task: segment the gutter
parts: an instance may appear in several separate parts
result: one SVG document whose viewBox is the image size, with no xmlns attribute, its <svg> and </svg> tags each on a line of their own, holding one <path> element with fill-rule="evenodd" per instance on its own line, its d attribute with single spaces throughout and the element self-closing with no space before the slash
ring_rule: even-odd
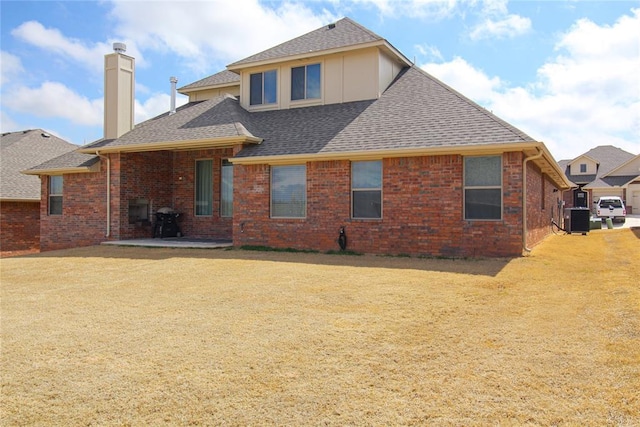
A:
<svg viewBox="0 0 640 427">
<path fill-rule="evenodd" d="M 111 202 L 110 191 L 110 177 L 111 173 L 110 162 L 110 157 L 102 155 L 100 153 L 97 149 L 94 153 L 102 159 L 106 159 L 106 214 L 107 218 L 106 223 L 106 230 L 105 237 L 109 238 L 111 234 L 110 225 L 111 217 L 110 200 Z"/>
<path fill-rule="evenodd" d="M 540 159 L 544 154 L 543 150 L 538 149 L 538 153 L 534 155 L 525 158 L 523 162 L 523 177 L 522 181 L 523 189 L 522 193 L 523 211 L 522 241 L 523 249 L 528 253 L 532 251 L 527 245 L 527 163 L 532 160 Z"/>
</svg>

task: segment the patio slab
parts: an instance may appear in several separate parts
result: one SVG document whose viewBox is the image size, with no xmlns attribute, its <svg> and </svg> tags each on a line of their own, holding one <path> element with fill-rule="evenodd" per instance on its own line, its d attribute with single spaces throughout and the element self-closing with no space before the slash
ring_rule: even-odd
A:
<svg viewBox="0 0 640 427">
<path fill-rule="evenodd" d="M 216 239 L 199 239 L 180 237 L 174 238 L 148 238 L 102 242 L 103 245 L 127 246 L 148 247 L 177 248 L 216 249 L 232 247 L 233 245 L 232 240 Z"/>
</svg>

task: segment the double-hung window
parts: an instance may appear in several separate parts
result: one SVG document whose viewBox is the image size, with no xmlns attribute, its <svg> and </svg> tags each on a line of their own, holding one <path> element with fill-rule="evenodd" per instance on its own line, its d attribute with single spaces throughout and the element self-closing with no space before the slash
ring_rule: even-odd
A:
<svg viewBox="0 0 640 427">
<path fill-rule="evenodd" d="M 225 158 L 222 162 L 221 173 L 221 200 L 220 215 L 223 217 L 231 217 L 233 214 L 233 164 Z"/>
<path fill-rule="evenodd" d="M 195 216 L 208 216 L 212 215 L 213 183 L 213 161 L 209 159 L 210 160 L 197 160 L 195 168 Z"/>
<path fill-rule="evenodd" d="M 265 72 L 250 74 L 250 105 L 254 105 L 275 104 L 277 101 L 277 70 L 271 70 Z"/>
<path fill-rule="evenodd" d="M 271 218 L 302 218 L 306 217 L 306 165 L 295 165 L 291 166 L 273 166 L 271 172 Z"/>
<path fill-rule="evenodd" d="M 295 67 L 291 69 L 291 100 L 318 99 L 321 97 L 321 69 L 320 64 L 313 64 L 299 67 Z"/>
<path fill-rule="evenodd" d="M 500 220 L 502 217 L 502 160 L 501 156 L 480 156 L 476 157 L 464 157 L 464 214 L 466 220 Z"/>
<path fill-rule="evenodd" d="M 352 163 L 352 217 L 358 219 L 378 219 L 382 218 L 382 161 L 361 161 Z"/>
<path fill-rule="evenodd" d="M 49 176 L 49 215 L 62 215 L 63 211 L 63 176 Z"/>
</svg>

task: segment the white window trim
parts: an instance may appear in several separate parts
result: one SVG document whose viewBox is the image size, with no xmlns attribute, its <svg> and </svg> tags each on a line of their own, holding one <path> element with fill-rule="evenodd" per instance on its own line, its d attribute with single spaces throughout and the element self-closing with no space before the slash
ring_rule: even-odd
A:
<svg viewBox="0 0 640 427">
<path fill-rule="evenodd" d="M 49 216 L 62 216 L 64 212 L 64 179 L 62 175 L 50 175 L 49 177 L 48 184 L 49 188 L 48 189 L 48 204 L 47 211 Z M 60 177 L 62 180 L 62 193 L 52 193 L 52 189 L 51 180 L 55 177 Z M 60 213 L 51 213 L 51 197 L 59 197 L 61 200 L 61 208 L 62 208 Z"/>
<path fill-rule="evenodd" d="M 270 166 L 270 192 L 269 190 L 270 219 L 283 219 L 304 220 L 307 218 L 308 204 L 308 190 L 307 173 L 308 169 L 306 163 L 304 164 L 298 164 L 284 165 Z M 305 166 L 305 197 L 304 216 L 273 216 L 273 175 L 274 168 L 282 167 L 285 166 Z"/>
<path fill-rule="evenodd" d="M 211 175 L 213 181 L 214 179 L 214 168 L 213 166 L 214 162 L 214 158 L 199 158 L 194 160 L 194 167 L 193 192 L 194 196 L 193 203 L 193 213 L 194 217 L 203 218 L 209 217 L 213 217 L 214 207 L 214 182 L 211 183 L 211 214 L 198 214 L 196 209 L 197 199 L 197 163 L 200 161 L 211 161 L 212 168 Z"/>
<path fill-rule="evenodd" d="M 384 196 L 383 192 L 384 182 L 384 165 L 382 159 L 377 160 L 366 160 L 369 161 L 379 161 L 381 164 L 381 185 L 379 189 L 371 188 L 359 188 L 353 187 L 353 163 L 359 163 L 359 161 L 351 161 L 351 174 L 350 179 L 351 183 L 350 204 L 350 211 L 351 219 L 361 221 L 381 221 L 384 217 L 384 202 L 383 204 Z M 354 216 L 354 196 L 353 198 L 354 191 L 380 191 L 380 218 L 374 218 L 358 217 Z"/>
<path fill-rule="evenodd" d="M 468 221 L 477 222 L 481 221 L 486 222 L 496 222 L 503 221 L 504 215 L 504 193 L 503 164 L 504 160 L 502 155 L 497 155 L 493 156 L 463 156 L 463 178 L 462 184 L 463 192 L 463 202 L 462 206 L 463 210 L 463 220 Z M 500 157 L 500 186 L 465 186 L 466 178 L 466 167 L 464 161 L 464 159 L 471 157 Z M 466 215 L 466 189 L 476 190 L 483 189 L 500 189 L 500 218 L 483 219 L 467 218 Z"/>
<path fill-rule="evenodd" d="M 289 99 L 290 105 L 295 106 L 316 105 L 314 104 L 322 103 L 324 98 L 324 93 L 323 89 L 324 85 L 324 65 L 322 61 L 318 62 L 314 61 L 308 63 L 291 66 L 289 70 L 289 77 L 290 81 L 289 88 Z M 320 96 L 317 98 L 306 98 L 306 72 L 308 66 L 316 64 L 320 66 Z M 305 93 L 305 97 L 300 99 L 292 100 L 292 93 L 291 88 L 293 76 L 293 68 L 299 68 L 304 66 L 305 70 L 305 85 L 304 89 Z"/>
</svg>

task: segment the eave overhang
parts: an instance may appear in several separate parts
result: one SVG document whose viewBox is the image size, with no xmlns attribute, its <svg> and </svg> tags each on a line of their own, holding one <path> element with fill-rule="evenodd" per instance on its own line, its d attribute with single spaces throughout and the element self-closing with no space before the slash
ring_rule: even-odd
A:
<svg viewBox="0 0 640 427">
<path fill-rule="evenodd" d="M 383 158 L 414 157 L 440 155 L 469 155 L 473 156 L 488 155 L 496 155 L 508 152 L 522 152 L 528 157 L 543 152 L 543 156 L 533 162 L 541 169 L 543 173 L 550 177 L 559 189 L 566 190 L 574 186 L 566 177 L 553 157 L 542 142 L 532 142 L 528 143 L 516 142 L 514 143 L 485 144 L 469 146 L 445 146 L 401 149 L 330 152 L 324 152 L 308 154 L 299 154 L 272 156 L 238 157 L 228 159 L 234 164 L 241 165 L 263 164 L 276 165 L 284 165 L 297 164 L 314 161 L 348 160 L 353 161 L 379 160 Z"/>
<path fill-rule="evenodd" d="M 348 46 L 330 49 L 309 52 L 293 55 L 236 64 L 231 64 L 227 66 L 227 70 L 234 72 L 239 73 L 244 69 L 255 67 L 268 65 L 285 62 L 308 59 L 323 56 L 339 53 L 364 49 L 372 47 L 377 47 L 386 52 L 391 54 L 404 64 L 409 67 L 414 64 L 394 47 L 385 40 L 376 40 L 376 41 Z"/>
<path fill-rule="evenodd" d="M 191 88 L 184 89 L 184 87 L 176 91 L 179 93 L 185 95 L 187 95 L 191 93 L 196 92 L 207 90 L 218 89 L 232 87 L 240 87 L 240 81 L 232 83 L 220 84 L 202 86 Z"/>
<path fill-rule="evenodd" d="M 97 162 L 91 166 L 75 167 L 53 168 L 33 169 L 21 171 L 22 174 L 29 175 L 60 175 L 67 174 L 90 173 L 99 172 L 101 163 Z"/>
<path fill-rule="evenodd" d="M 242 144 L 260 144 L 263 139 L 251 136 L 243 136 L 239 137 L 230 137 L 201 140 L 188 140 L 133 144 L 119 145 L 100 147 L 93 147 L 79 148 L 78 152 L 90 154 L 98 154 L 137 152 L 166 151 L 181 151 L 212 148 L 227 148 Z"/>
</svg>

